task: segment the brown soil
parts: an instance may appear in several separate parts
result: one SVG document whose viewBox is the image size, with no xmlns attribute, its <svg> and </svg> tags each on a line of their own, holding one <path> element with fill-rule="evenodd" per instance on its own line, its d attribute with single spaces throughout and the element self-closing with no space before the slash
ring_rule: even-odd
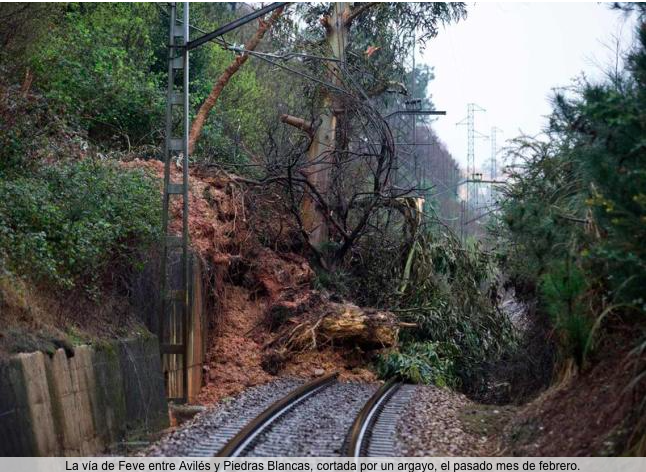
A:
<svg viewBox="0 0 646 472">
<path fill-rule="evenodd" d="M 199 397 L 199 401 L 203 403 L 214 403 L 224 397 L 235 395 L 245 388 L 268 382 L 273 378 L 261 368 L 262 344 L 248 335 L 262 318 L 266 303 L 251 298 L 248 290 L 238 286 L 228 286 L 224 291 L 222 303 L 223 309 L 221 313 L 220 328 L 208 351 L 205 363 L 205 381 L 206 385 Z"/>
<path fill-rule="evenodd" d="M 375 373 L 365 367 L 365 359 L 362 357 L 353 356 L 353 352 L 349 349 L 345 348 L 337 348 L 325 347 L 320 350 L 303 352 L 295 355 L 280 372 L 285 375 L 296 376 L 317 376 L 335 372 L 340 372 L 339 379 L 343 381 L 372 382 L 377 380 Z"/>
<path fill-rule="evenodd" d="M 97 299 L 90 299 L 83 290 L 70 290 L 64 291 L 50 286 L 38 285 L 9 274 L 0 274 L 0 357 L 22 352 L 42 351 L 52 353 L 59 348 L 70 349 L 75 344 L 109 338 L 129 336 L 145 330 L 142 323 L 133 315 L 128 297 L 117 292 L 116 288 L 106 284 L 106 290 L 98 295 Z"/>
<path fill-rule="evenodd" d="M 519 456 L 574 456 L 615 455 L 624 451 L 634 425 L 637 405 L 645 392 L 643 384 L 640 389 L 626 389 L 635 373 L 627 347 L 633 344 L 626 341 L 626 336 L 613 336 L 614 340 L 599 349 L 601 359 L 589 370 L 577 375 L 572 368 L 561 374 L 563 380 L 521 409 L 504 430 L 504 453 Z"/>
<path fill-rule="evenodd" d="M 276 203 L 279 197 L 269 189 L 258 190 L 246 188 L 230 177 L 211 170 L 192 169 L 190 179 L 189 225 L 192 246 L 205 262 L 211 275 L 210 285 L 214 308 L 209 317 L 210 332 L 208 349 L 204 367 L 204 387 L 198 398 L 201 403 L 210 404 L 237 393 L 248 387 L 265 383 L 280 375 L 311 377 L 338 370 L 342 379 L 374 381 L 374 374 L 362 367 L 365 363 L 361 353 L 342 347 L 323 346 L 290 355 L 289 360 L 272 374 L 263 369 L 263 356 L 274 335 L 267 321 L 267 311 L 279 301 L 304 299 L 311 296 L 314 273 L 304 256 L 293 251 L 299 244 L 295 236 L 298 232 Z M 163 164 L 158 161 L 144 161 L 136 160 L 123 165 L 147 169 L 159 177 L 163 176 Z M 174 199 L 171 205 L 172 220 L 171 231 L 179 232 L 181 225 L 181 199 Z M 172 166 L 172 181 L 181 180 L 181 169 Z"/>
</svg>

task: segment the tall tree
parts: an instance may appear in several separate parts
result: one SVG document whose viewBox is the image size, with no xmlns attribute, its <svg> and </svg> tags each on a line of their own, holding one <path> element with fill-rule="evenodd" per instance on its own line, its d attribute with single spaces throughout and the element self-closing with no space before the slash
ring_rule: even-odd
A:
<svg viewBox="0 0 646 472">
<path fill-rule="evenodd" d="M 317 123 L 310 123 L 308 130 L 313 139 L 307 153 L 307 167 L 303 172 L 310 190 L 304 193 L 301 205 L 300 218 L 304 230 L 308 235 L 310 246 L 319 247 L 328 240 L 330 221 L 330 205 L 323 205 L 320 199 L 329 197 L 335 155 L 348 154 L 350 126 L 352 111 L 348 111 L 343 94 L 334 92 L 332 88 L 356 89 L 357 84 L 347 85 L 348 68 L 359 68 L 371 71 L 358 79 L 358 86 L 367 91 L 361 99 L 372 98 L 387 92 L 402 74 L 402 70 L 398 69 L 398 58 L 416 41 L 422 44 L 437 34 L 439 25 L 451 21 L 457 20 L 466 14 L 463 3 L 401 3 L 353 2 L 318 5 L 305 7 L 303 17 L 308 25 L 309 36 L 315 38 L 312 43 L 322 44 L 330 59 L 326 63 L 327 82 L 333 87 L 322 87 L 319 91 L 321 98 Z M 289 124 L 302 123 L 306 120 L 287 117 L 282 120 Z M 416 29 L 420 30 L 417 38 L 412 33 Z M 366 218 L 359 218 L 359 222 L 367 223 Z M 381 187 L 375 184 L 375 191 Z"/>
</svg>

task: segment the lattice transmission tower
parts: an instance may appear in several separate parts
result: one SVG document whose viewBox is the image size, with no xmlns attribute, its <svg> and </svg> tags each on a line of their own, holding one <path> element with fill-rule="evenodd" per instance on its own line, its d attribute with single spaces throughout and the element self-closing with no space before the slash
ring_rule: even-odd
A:
<svg viewBox="0 0 646 472">
<path fill-rule="evenodd" d="M 465 211 L 467 212 L 465 221 L 468 220 L 469 205 L 477 205 L 479 192 L 478 180 L 482 180 L 482 176 L 476 172 L 475 157 L 475 139 L 487 139 L 489 137 L 475 130 L 475 116 L 476 112 L 485 112 L 485 109 L 474 103 L 467 104 L 467 116 L 455 125 L 460 126 L 467 126 L 467 168 L 466 172 L 467 186 Z"/>
<path fill-rule="evenodd" d="M 490 163 L 489 176 L 489 180 L 493 182 L 497 180 L 498 173 L 497 158 L 498 151 L 497 142 L 497 134 L 503 133 L 503 130 L 495 126 L 493 126 L 490 133 L 491 151 Z M 489 191 L 489 205 L 494 204 L 495 194 L 495 190 L 493 184 L 490 184 Z"/>
</svg>

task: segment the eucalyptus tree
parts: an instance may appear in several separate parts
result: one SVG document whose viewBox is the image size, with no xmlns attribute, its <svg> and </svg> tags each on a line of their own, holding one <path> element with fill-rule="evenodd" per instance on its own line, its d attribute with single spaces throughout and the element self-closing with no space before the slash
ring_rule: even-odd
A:
<svg viewBox="0 0 646 472">
<path fill-rule="evenodd" d="M 438 33 L 441 26 L 466 17 L 464 3 L 398 3 L 355 2 L 299 5 L 294 12 L 304 24 L 292 46 L 307 53 L 308 74 L 318 80 L 304 85 L 311 99 L 311 117 L 283 116 L 283 121 L 296 127 L 310 137 L 309 145 L 297 165 L 289 168 L 292 183 L 296 182 L 301 188 L 300 208 L 297 216 L 311 247 L 320 248 L 333 243 L 333 260 L 341 260 L 361 234 L 374 211 L 392 197 L 402 196 L 390 188 L 394 151 L 394 144 L 388 125 L 377 110 L 378 104 L 391 93 L 406 94 L 404 58 L 414 44 L 423 46 Z M 300 173 L 300 179 L 293 178 Z"/>
</svg>

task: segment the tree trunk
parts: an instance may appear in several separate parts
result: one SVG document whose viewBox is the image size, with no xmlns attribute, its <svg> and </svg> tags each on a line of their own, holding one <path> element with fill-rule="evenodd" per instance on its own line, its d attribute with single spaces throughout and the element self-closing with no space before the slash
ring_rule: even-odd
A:
<svg viewBox="0 0 646 472">
<path fill-rule="evenodd" d="M 191 126 L 189 138 L 189 154 L 193 153 L 196 142 L 200 135 L 205 122 L 210 112 L 215 105 L 223 89 L 227 85 L 231 78 L 247 60 L 249 56 L 247 53 L 243 53 L 235 58 L 235 59 L 225 70 L 218 79 L 208 97 L 200 107 Z M 266 33 L 278 19 L 283 14 L 284 6 L 275 10 L 267 21 L 259 20 L 258 28 L 254 36 L 247 41 L 244 46 L 245 50 L 254 51 Z"/>
<path fill-rule="evenodd" d="M 304 175 L 323 197 L 327 196 L 330 185 L 330 169 L 333 164 L 333 158 L 336 147 L 337 116 L 340 112 L 340 107 L 331 91 L 326 90 L 323 105 L 324 112 L 308 152 L 308 165 Z M 333 7 L 331 16 L 322 19 L 327 31 L 326 41 L 334 58 L 344 62 L 349 25 L 350 7 L 349 3 L 342 3 L 336 2 Z M 305 231 L 309 234 L 309 241 L 312 246 L 317 247 L 328 240 L 329 233 L 326 218 L 312 196 L 306 193 L 301 204 L 301 217 Z M 336 85 L 341 85 L 341 73 L 337 62 L 331 61 L 328 66 L 330 73 L 330 82 Z"/>
</svg>

